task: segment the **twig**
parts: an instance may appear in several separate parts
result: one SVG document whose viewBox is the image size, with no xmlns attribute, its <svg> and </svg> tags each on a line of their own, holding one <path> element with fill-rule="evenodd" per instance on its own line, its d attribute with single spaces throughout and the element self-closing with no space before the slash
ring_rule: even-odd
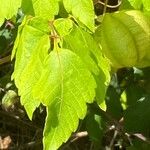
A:
<svg viewBox="0 0 150 150">
<path fill-rule="evenodd" d="M 108 0 L 105 0 L 103 12 L 103 18 L 104 18 L 107 8 Z"/>
<path fill-rule="evenodd" d="M 92 142 L 91 141 L 90 150 L 93 150 L 94 143 Z"/>
<path fill-rule="evenodd" d="M 42 140 L 37 140 L 39 141 L 32 141 L 28 143 L 23 145 L 20 147 L 18 148 L 22 149 L 34 147 L 37 145 L 42 144 Z"/>
<path fill-rule="evenodd" d="M 82 131 L 84 132 L 80 132 L 76 133 L 73 135 L 74 139 L 70 141 L 73 142 L 81 138 L 88 136 L 88 132 L 86 131 Z"/>
<path fill-rule="evenodd" d="M 118 134 L 118 131 L 116 130 L 115 129 L 113 137 L 110 143 L 109 147 L 112 148 L 113 145 Z"/>
<path fill-rule="evenodd" d="M 2 116 L 6 119 L 7 118 L 9 118 L 9 121 L 11 119 L 15 121 L 17 125 L 21 125 L 22 124 L 27 126 L 28 127 L 33 127 L 30 129 L 34 128 L 40 130 L 41 130 L 42 133 L 42 129 L 41 129 L 35 125 L 28 123 L 20 119 L 15 116 L 14 116 L 9 113 L 2 111 L 0 111 L 0 116 Z M 7 123 L 6 122 L 6 124 L 7 124 Z"/>
<path fill-rule="evenodd" d="M 146 142 L 146 143 L 150 144 L 150 141 L 143 135 L 139 133 L 135 133 L 135 134 L 130 135 L 133 136 L 141 140 L 142 141 Z"/>
<path fill-rule="evenodd" d="M 75 133 L 71 136 L 72 140 L 69 140 L 61 149 L 61 150 L 65 150 L 68 146 L 69 147 L 70 144 L 81 138 L 88 136 L 88 132 L 86 131 L 81 131 L 83 132 L 79 132 Z"/>
<path fill-rule="evenodd" d="M 4 50 L 4 51 L 1 56 L 1 58 L 6 56 L 7 55 L 11 53 L 13 46 L 14 42 L 12 40 L 12 42 L 8 44 Z"/>
<path fill-rule="evenodd" d="M 0 65 L 2 65 L 11 61 L 11 55 L 8 55 L 8 56 L 1 58 L 0 59 Z"/>
</svg>

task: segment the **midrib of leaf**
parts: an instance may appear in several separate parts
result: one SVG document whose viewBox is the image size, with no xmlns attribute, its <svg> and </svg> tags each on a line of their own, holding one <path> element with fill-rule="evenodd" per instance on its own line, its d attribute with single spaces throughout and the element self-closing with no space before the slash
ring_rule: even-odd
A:
<svg viewBox="0 0 150 150">
<path fill-rule="evenodd" d="M 60 81 L 61 91 L 61 97 L 59 98 L 61 102 L 59 102 L 60 104 L 58 118 L 58 120 L 60 120 L 62 112 L 62 106 L 65 105 L 64 98 L 64 76 L 63 66 L 61 62 L 61 59 L 59 55 L 59 51 L 56 47 L 57 56 L 59 63 L 60 69 L 61 83 Z M 67 91 L 70 91 L 76 100 L 76 101 L 78 104 L 80 108 L 80 111 L 81 109 L 83 113 L 82 107 L 78 100 L 72 91 L 67 87 L 66 86 Z M 54 138 L 56 134 L 57 128 L 54 130 L 54 133 L 52 137 L 51 143 L 53 143 Z M 82 76 L 76 67 L 71 63 L 71 65 L 79 74 L 80 75 Z M 79 90 L 81 89 L 72 82 L 73 85 Z M 86 97 L 85 98 L 83 94 L 82 93 L 82 98 L 83 100 L 87 98 Z M 64 134 L 67 138 L 67 135 L 65 135 L 65 131 L 63 131 Z M 79 117 L 79 115 L 77 112 L 77 116 Z M 62 126 L 62 130 L 64 130 L 63 128 Z M 68 113 L 70 114 L 69 110 Z M 86 90 L 89 91 L 89 90 L 90 89 Z M 73 118 L 71 117 L 72 119 L 73 121 Z M 72 116 L 73 115 L 69 115 L 71 116 Z M 67 124 L 69 124 L 68 122 Z M 71 131 L 71 128 L 70 129 Z"/>
<path fill-rule="evenodd" d="M 47 117 L 45 127 L 44 134 L 44 138 L 43 142 L 46 150 L 50 149 L 54 150 L 58 148 L 62 143 L 67 141 L 71 133 L 75 131 L 79 122 L 79 119 L 83 119 L 86 113 L 87 108 L 86 103 L 90 103 L 94 100 L 96 84 L 92 75 L 88 70 L 85 65 L 79 57 L 74 53 L 67 49 L 59 49 L 57 52 L 55 48 L 50 54 L 45 64 L 45 66 L 42 75 L 35 87 L 33 94 L 37 99 L 41 99 L 42 103 L 48 107 Z M 79 64 L 79 69 L 78 67 Z"/>
<path fill-rule="evenodd" d="M 60 86 L 61 84 L 61 96 L 60 100 L 61 100 L 59 111 L 58 118 L 59 121 L 61 117 L 61 114 L 63 102 L 63 98 L 64 90 L 63 92 L 64 88 L 64 84 L 63 81 L 64 83 L 63 70 L 63 65 L 61 63 L 61 59 L 59 55 L 59 51 L 57 46 L 56 49 L 56 50 L 59 63 L 60 71 L 60 75 L 61 81 Z M 56 128 L 53 135 L 51 142 L 51 144 L 55 136 L 57 128 Z"/>
</svg>

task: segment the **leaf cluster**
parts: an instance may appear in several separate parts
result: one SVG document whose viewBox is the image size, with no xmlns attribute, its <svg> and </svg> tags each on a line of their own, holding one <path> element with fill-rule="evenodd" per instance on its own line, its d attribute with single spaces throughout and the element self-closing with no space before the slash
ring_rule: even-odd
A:
<svg viewBox="0 0 150 150">
<path fill-rule="evenodd" d="M 14 81 L 16 88 L 5 87 L 0 87 L 1 91 L 6 91 L 2 96 L 2 105 L 7 110 L 15 105 L 19 95 L 21 104 L 23 105 L 30 120 L 34 118 L 34 112 L 43 105 L 46 109 L 46 116 L 43 134 L 43 146 L 45 150 L 51 150 L 64 149 L 66 145 L 73 143 L 72 137 L 80 138 L 79 134 L 72 135 L 73 132 L 80 131 L 85 130 L 84 135 L 88 136 L 90 140 L 89 145 L 87 149 L 113 149 L 118 148 L 141 149 L 148 148 L 147 143 L 149 143 L 150 123 L 149 117 L 150 113 L 149 108 L 150 102 L 150 81 L 149 77 L 150 55 L 149 51 L 150 45 L 150 6 L 148 0 L 136 0 L 114 1 L 108 0 L 104 1 L 100 0 L 74 0 L 16 0 L 2 0 L 0 8 L 0 24 L 1 28 L 0 33 L 0 50 L 0 66 L 5 67 L 5 73 L 0 67 L 0 86 L 7 85 L 2 81 L 9 83 L 10 79 Z M 12 62 L 10 64 L 10 53 Z M 144 143 L 139 147 L 141 141 Z"/>
</svg>

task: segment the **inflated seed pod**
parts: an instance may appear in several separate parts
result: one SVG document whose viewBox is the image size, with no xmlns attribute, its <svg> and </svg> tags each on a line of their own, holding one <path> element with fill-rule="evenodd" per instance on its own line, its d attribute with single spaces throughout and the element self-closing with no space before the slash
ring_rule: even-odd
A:
<svg viewBox="0 0 150 150">
<path fill-rule="evenodd" d="M 117 68 L 126 67 L 134 67 L 132 66 L 141 67 L 145 67 L 150 66 L 150 18 L 146 17 L 142 12 L 136 10 L 132 10 L 130 11 L 123 11 L 109 14 L 105 14 L 101 27 L 101 37 L 100 37 L 102 49 L 104 54 L 109 58 L 113 66 L 113 67 Z"/>
</svg>

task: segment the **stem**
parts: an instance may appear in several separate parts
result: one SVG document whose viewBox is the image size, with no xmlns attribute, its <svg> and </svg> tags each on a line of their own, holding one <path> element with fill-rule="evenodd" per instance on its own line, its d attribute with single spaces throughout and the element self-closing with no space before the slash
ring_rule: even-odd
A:
<svg viewBox="0 0 150 150">
<path fill-rule="evenodd" d="M 109 146 L 110 148 L 111 149 L 113 145 L 118 134 L 118 131 L 116 130 L 115 129 L 114 134 L 111 141 Z"/>
<path fill-rule="evenodd" d="M 1 124 L 3 122 L 3 118 L 4 118 L 4 123 L 7 124 L 7 121 L 5 120 L 9 120 L 11 123 L 14 122 L 19 126 L 21 127 L 22 125 L 27 127 L 31 129 L 31 130 L 35 129 L 40 131 L 41 133 L 42 131 L 42 129 L 35 125 L 31 124 L 31 120 L 30 122 L 25 122 L 27 121 L 21 120 L 22 119 L 15 117 L 17 116 L 14 116 L 11 114 L 7 112 L 0 110 L 0 116 L 2 116 L 2 119 L 0 121 Z"/>
<path fill-rule="evenodd" d="M 103 18 L 105 14 L 107 9 L 108 0 L 105 0 L 103 12 Z"/>
<path fill-rule="evenodd" d="M 122 2 L 121 0 L 118 0 L 118 4 L 113 6 L 113 5 L 106 4 L 106 7 L 109 8 L 116 8 L 120 6 Z M 98 4 L 98 3 L 103 5 L 104 7 L 105 5 L 105 3 L 100 0 L 99 0 L 94 4 Z"/>
<path fill-rule="evenodd" d="M 1 58 L 0 59 L 0 65 L 4 65 L 2 64 L 7 63 L 11 61 L 11 55 L 8 55 L 8 56 Z"/>
</svg>

